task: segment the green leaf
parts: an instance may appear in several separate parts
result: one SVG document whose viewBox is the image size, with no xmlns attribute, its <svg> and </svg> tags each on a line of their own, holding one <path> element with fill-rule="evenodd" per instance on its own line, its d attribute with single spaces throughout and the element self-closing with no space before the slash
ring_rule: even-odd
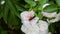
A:
<svg viewBox="0 0 60 34">
<path fill-rule="evenodd" d="M 14 14 L 10 13 L 8 20 L 8 23 L 7 24 L 11 27 L 15 27 L 13 26 L 19 25 L 19 24 L 18 20 Z"/>
<path fill-rule="evenodd" d="M 24 11 L 25 9 L 17 5 L 15 5 L 18 11 Z"/>
<path fill-rule="evenodd" d="M 8 26 L 13 27 L 20 24 L 19 23 L 18 21 L 20 21 L 16 18 L 21 16 L 19 14 L 19 12 L 18 14 L 15 6 L 15 4 L 12 4 L 14 3 L 10 0 L 6 0 L 10 9 L 10 11 L 8 17 L 8 23 L 7 21 Z"/>
<path fill-rule="evenodd" d="M 32 0 L 25 0 L 25 2 L 26 2 L 32 6 L 35 6 L 37 4 Z"/>
<path fill-rule="evenodd" d="M 42 19 L 43 17 L 42 13 L 39 13 L 38 15 L 39 19 Z"/>
<path fill-rule="evenodd" d="M 39 8 L 37 9 L 42 11 L 42 6 L 40 4 L 38 7 Z"/>
<path fill-rule="evenodd" d="M 30 6 L 31 5 L 27 4 L 26 3 L 25 8 L 30 8 Z"/>
<path fill-rule="evenodd" d="M 54 12 L 58 9 L 56 5 L 49 5 L 43 9 L 45 12 Z"/>
<path fill-rule="evenodd" d="M 58 6 L 60 6 L 60 0 L 55 0 Z"/>
<path fill-rule="evenodd" d="M 42 12 L 43 8 L 42 9 L 43 4 L 44 4 L 48 2 L 48 0 L 39 0 L 38 6 L 38 10 L 41 10 Z"/>
<path fill-rule="evenodd" d="M 47 0 L 41 0 L 38 2 L 42 5 L 46 3 L 47 2 L 49 1 Z"/>
<path fill-rule="evenodd" d="M 19 13 L 18 15 L 15 5 L 14 7 L 15 4 L 11 3 L 13 2 L 9 0 L 7 2 L 9 6 L 10 10 L 12 10 L 11 13 L 17 16 L 18 17 L 19 17 Z"/>
<path fill-rule="evenodd" d="M 3 15 L 3 17 L 6 24 L 7 22 L 8 16 L 9 8 L 8 4 L 6 3 L 4 8 Z"/>
</svg>

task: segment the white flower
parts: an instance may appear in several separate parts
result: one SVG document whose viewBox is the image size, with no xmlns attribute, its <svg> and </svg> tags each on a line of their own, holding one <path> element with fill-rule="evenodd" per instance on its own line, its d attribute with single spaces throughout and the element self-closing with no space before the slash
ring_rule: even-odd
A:
<svg viewBox="0 0 60 34">
<path fill-rule="evenodd" d="M 39 20 L 39 18 L 38 17 L 33 18 L 32 20 L 28 20 L 31 19 L 34 16 L 34 12 L 28 12 L 26 11 L 21 13 L 21 19 L 23 24 L 22 26 L 21 29 L 25 34 L 47 34 L 48 33 L 48 23 L 42 20 Z M 30 14 L 31 16 L 29 16 Z M 29 17 L 28 17 L 29 16 Z M 39 21 L 39 22 L 38 21 Z M 38 22 L 38 23 L 37 22 Z"/>
<path fill-rule="evenodd" d="M 44 8 L 49 5 L 51 4 L 47 3 L 42 6 Z"/>
<path fill-rule="evenodd" d="M 55 14 L 55 18 L 50 20 L 46 20 L 50 23 L 53 23 L 59 21 L 60 19 L 60 14 L 59 12 L 56 16 Z"/>
<path fill-rule="evenodd" d="M 30 18 L 34 17 L 34 12 L 33 11 L 29 12 L 27 11 L 25 11 L 21 13 L 21 17 L 22 23 L 26 26 L 32 24 L 30 25 L 36 24 L 39 19 L 40 18 L 36 17 L 31 20 L 28 19 L 32 19 Z"/>
<path fill-rule="evenodd" d="M 56 12 L 50 13 L 46 12 L 42 12 L 43 16 L 50 18 L 54 17 L 58 14 Z"/>
<path fill-rule="evenodd" d="M 5 2 L 6 1 L 1 1 L 2 6 Z"/>
</svg>

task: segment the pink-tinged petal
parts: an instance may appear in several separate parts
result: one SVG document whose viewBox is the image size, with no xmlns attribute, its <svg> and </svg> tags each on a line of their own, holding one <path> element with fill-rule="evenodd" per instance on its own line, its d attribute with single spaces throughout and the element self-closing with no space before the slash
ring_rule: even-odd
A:
<svg viewBox="0 0 60 34">
<path fill-rule="evenodd" d="M 33 17 L 34 17 L 34 12 L 33 11 L 29 12 L 27 11 L 25 11 L 21 13 L 21 18 L 24 20 L 28 20 Z"/>
<path fill-rule="evenodd" d="M 40 18 L 36 17 L 29 22 L 33 25 L 37 23 L 39 19 Z"/>
</svg>

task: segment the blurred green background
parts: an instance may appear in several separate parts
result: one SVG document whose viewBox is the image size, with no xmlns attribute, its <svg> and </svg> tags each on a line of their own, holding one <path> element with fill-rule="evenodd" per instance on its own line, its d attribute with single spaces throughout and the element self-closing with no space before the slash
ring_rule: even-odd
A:
<svg viewBox="0 0 60 34">
<path fill-rule="evenodd" d="M 21 30 L 21 24 L 22 26 L 20 15 L 20 13 L 27 10 L 31 10 L 32 8 L 36 13 L 36 11 L 39 12 L 43 10 L 48 12 L 53 12 L 57 11 L 58 14 L 60 11 L 60 0 L 40 0 L 36 2 L 37 1 L 31 0 L 0 0 L 0 30 L 0 34 L 24 34 Z M 55 23 L 50 24 L 49 29 L 50 32 L 52 32 L 52 34 L 60 34 L 60 21 Z M 43 8 L 41 6 L 46 3 L 48 3 L 52 4 L 44 9 L 41 9 Z M 4 4 L 1 4 L 2 1 L 6 1 L 5 2 Z M 41 18 L 43 17 L 41 16 L 37 16 Z"/>
</svg>

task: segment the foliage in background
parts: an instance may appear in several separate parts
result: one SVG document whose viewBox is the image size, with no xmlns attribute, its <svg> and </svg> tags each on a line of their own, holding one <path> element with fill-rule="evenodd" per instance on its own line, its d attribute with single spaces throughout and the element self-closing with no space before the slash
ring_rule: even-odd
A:
<svg viewBox="0 0 60 34">
<path fill-rule="evenodd" d="M 42 14 L 40 12 L 44 11 L 47 12 L 56 12 L 57 10 L 57 13 L 60 12 L 60 0 L 41 0 L 37 1 L 31 0 L 1 0 L 0 2 L 5 1 L 5 3 L 3 4 L 0 3 L 0 34 L 23 34 L 25 33 L 21 32 L 21 28 L 20 30 L 22 23 L 21 22 L 20 13 L 27 10 L 27 11 L 32 10 L 34 10 L 36 14 L 36 16 L 38 16 L 41 20 L 43 18 Z M 54 24 L 51 24 L 49 27 L 50 31 L 54 34 L 56 34 L 60 33 L 60 23 L 58 22 Z M 43 9 L 42 6 L 43 5 L 46 3 L 50 3 L 51 5 L 48 6 Z M 40 14 L 41 14 L 41 15 L 40 16 Z"/>
</svg>

